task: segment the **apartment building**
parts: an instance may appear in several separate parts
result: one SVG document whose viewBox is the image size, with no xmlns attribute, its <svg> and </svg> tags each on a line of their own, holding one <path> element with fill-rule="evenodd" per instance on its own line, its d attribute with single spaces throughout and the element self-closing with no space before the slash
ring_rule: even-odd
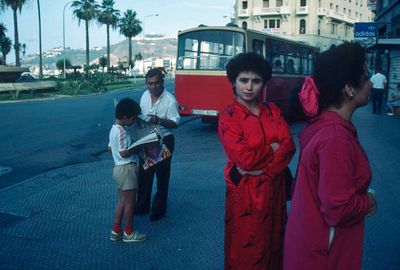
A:
<svg viewBox="0 0 400 270">
<path fill-rule="evenodd" d="M 290 39 L 303 42 L 318 47 L 322 50 L 324 50 L 335 44 L 339 44 L 345 41 L 351 41 L 354 37 L 354 22 L 371 22 L 373 19 L 373 15 L 367 5 L 367 0 L 236 0 L 234 13 L 235 23 L 241 27 L 263 31 L 269 33 L 286 37 Z"/>
<path fill-rule="evenodd" d="M 369 49 L 374 55 L 371 69 L 378 67 L 382 68 L 384 74 L 386 74 L 389 82 L 389 91 L 393 91 L 400 83 L 400 0 L 367 0 L 374 3 L 372 10 L 375 14 L 374 20 L 377 26 L 377 39 L 376 44 Z"/>
</svg>

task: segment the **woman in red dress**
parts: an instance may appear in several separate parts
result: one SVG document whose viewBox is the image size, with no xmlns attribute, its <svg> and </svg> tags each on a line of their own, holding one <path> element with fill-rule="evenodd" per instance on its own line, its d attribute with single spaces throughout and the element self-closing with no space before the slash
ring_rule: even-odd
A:
<svg viewBox="0 0 400 270">
<path fill-rule="evenodd" d="M 271 103 L 263 104 L 262 99 L 264 88 L 271 75 L 271 67 L 263 57 L 253 53 L 242 53 L 233 58 L 227 65 L 227 75 L 232 85 L 236 100 L 224 110 L 219 119 L 219 136 L 227 156 L 228 162 L 224 170 L 226 186 L 225 221 L 225 269 L 238 269 L 242 270 L 259 269 L 264 269 L 278 270 L 282 268 L 282 256 L 284 227 L 286 218 L 285 169 L 293 156 L 295 148 L 289 128 L 278 107 Z"/>
</svg>

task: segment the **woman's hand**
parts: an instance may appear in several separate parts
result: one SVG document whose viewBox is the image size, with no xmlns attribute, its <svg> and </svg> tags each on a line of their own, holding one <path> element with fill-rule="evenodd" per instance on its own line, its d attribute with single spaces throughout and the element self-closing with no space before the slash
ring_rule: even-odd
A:
<svg viewBox="0 0 400 270">
<path fill-rule="evenodd" d="M 276 142 L 272 143 L 270 145 L 271 149 L 272 147 L 273 152 L 276 152 L 280 146 L 280 143 Z"/>
<path fill-rule="evenodd" d="M 376 200 L 374 196 L 374 192 L 370 191 L 369 190 L 367 194 L 369 198 L 369 205 L 370 205 L 367 215 L 369 217 L 373 216 L 376 213 L 377 209 L 377 204 Z"/>
<path fill-rule="evenodd" d="M 246 175 L 256 176 L 260 175 L 264 173 L 261 169 L 255 170 L 244 170 L 238 166 L 237 167 L 238 172 L 243 176 Z"/>
</svg>

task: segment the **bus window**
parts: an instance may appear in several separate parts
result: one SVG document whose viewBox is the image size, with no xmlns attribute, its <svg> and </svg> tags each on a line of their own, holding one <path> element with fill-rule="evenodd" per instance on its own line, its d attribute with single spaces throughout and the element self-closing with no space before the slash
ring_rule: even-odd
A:
<svg viewBox="0 0 400 270">
<path fill-rule="evenodd" d="M 263 41 L 254 39 L 253 42 L 253 52 L 259 54 L 259 55 L 263 55 Z"/>
<path fill-rule="evenodd" d="M 282 74 L 284 71 L 283 65 L 284 59 L 283 55 L 279 57 L 275 56 L 273 59 L 273 64 L 272 69 L 273 73 L 277 73 Z"/>
<path fill-rule="evenodd" d="M 312 70 L 313 64 L 313 57 L 314 53 L 312 50 L 305 48 L 301 50 L 300 58 L 300 62 L 299 73 L 303 75 L 308 75 L 312 73 L 314 71 Z"/>
<path fill-rule="evenodd" d="M 190 39 L 186 39 L 184 43 L 184 51 L 186 56 L 183 61 L 183 65 L 184 69 L 193 69 L 196 67 L 197 59 L 198 45 L 198 41 L 196 40 Z"/>
<path fill-rule="evenodd" d="M 272 42 L 271 40 L 267 38 L 265 41 L 265 57 L 268 62 L 272 65 L 273 64 L 272 59 L 273 57 Z"/>
<path fill-rule="evenodd" d="M 225 66 L 229 59 L 238 54 L 244 51 L 244 34 L 240 32 L 213 30 L 207 30 L 203 31 L 197 31 L 179 35 L 179 44 L 185 44 L 183 49 L 180 45 L 178 48 L 178 52 L 177 69 L 189 69 L 212 70 L 221 70 L 225 69 Z"/>
<path fill-rule="evenodd" d="M 266 53 L 267 55 L 270 59 L 272 67 L 272 72 L 280 74 L 284 73 L 284 69 L 285 57 L 284 58 L 285 52 L 285 45 L 282 41 L 272 40 L 268 40 L 267 44 L 268 48 L 266 49 Z"/>
<path fill-rule="evenodd" d="M 301 63 L 301 58 L 300 56 L 301 50 L 295 46 L 291 45 L 287 45 L 286 48 L 286 61 L 285 66 L 287 75 L 288 74 L 299 74 L 302 72 Z"/>
<path fill-rule="evenodd" d="M 313 55 L 314 55 L 313 51 L 307 50 L 306 50 L 303 56 L 302 61 L 303 73 L 301 74 L 308 75 L 309 75 L 313 73 L 313 68 L 314 60 Z"/>
</svg>

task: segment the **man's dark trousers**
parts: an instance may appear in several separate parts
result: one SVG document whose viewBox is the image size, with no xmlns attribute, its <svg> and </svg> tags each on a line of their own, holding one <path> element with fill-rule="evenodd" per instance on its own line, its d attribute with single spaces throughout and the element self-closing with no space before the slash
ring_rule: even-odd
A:
<svg viewBox="0 0 400 270">
<path fill-rule="evenodd" d="M 372 112 L 375 114 L 376 113 L 380 114 L 381 112 L 383 97 L 384 93 L 384 89 L 372 88 L 372 104 L 373 108 Z"/>
<path fill-rule="evenodd" d="M 154 175 L 156 175 L 157 179 L 157 190 L 154 196 L 151 211 L 151 217 L 154 217 L 156 219 L 165 215 L 167 208 L 167 203 L 170 175 L 172 156 L 160 162 L 146 170 L 140 168 L 139 176 L 137 200 L 135 212 L 138 214 L 144 214 L 149 212 L 150 206 L 151 197 Z M 171 133 L 171 135 L 164 136 L 163 141 L 167 147 L 172 153 L 174 149 L 174 137 Z"/>
</svg>

